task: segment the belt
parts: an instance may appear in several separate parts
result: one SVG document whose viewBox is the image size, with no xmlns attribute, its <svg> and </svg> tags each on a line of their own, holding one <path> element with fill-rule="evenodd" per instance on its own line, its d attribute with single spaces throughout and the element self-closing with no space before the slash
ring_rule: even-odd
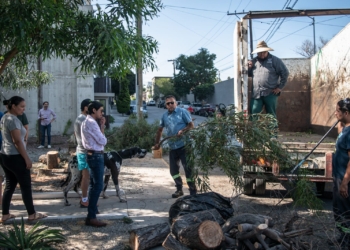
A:
<svg viewBox="0 0 350 250">
<path fill-rule="evenodd" d="M 104 153 L 103 149 L 102 151 L 88 150 L 87 149 L 87 153 L 90 154 L 95 154 L 93 153 L 98 154 L 103 154 Z"/>
</svg>

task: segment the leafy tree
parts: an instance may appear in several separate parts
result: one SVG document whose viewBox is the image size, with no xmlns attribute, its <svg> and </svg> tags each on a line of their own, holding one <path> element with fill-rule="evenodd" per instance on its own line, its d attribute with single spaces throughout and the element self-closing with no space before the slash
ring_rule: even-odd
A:
<svg viewBox="0 0 350 250">
<path fill-rule="evenodd" d="M 297 47 L 295 52 L 304 57 L 306 57 L 308 58 L 313 56 L 314 54 L 314 45 L 312 41 L 308 39 L 307 39 L 303 41 L 301 46 L 297 46 Z M 329 40 L 325 39 L 321 36 L 319 38 L 320 42 L 317 46 L 317 49 L 320 50 L 323 46 L 327 44 Z"/>
<path fill-rule="evenodd" d="M 121 81 L 121 91 L 118 97 L 117 104 L 117 110 L 118 112 L 123 114 L 127 113 L 130 109 L 130 96 L 128 88 L 128 81 L 124 80 L 125 81 Z"/>
<path fill-rule="evenodd" d="M 156 83 L 155 88 L 158 95 L 161 94 L 164 96 L 170 95 L 174 95 L 178 100 L 179 96 L 176 92 L 174 87 L 173 80 L 169 78 L 160 78 Z"/>
<path fill-rule="evenodd" d="M 208 50 L 202 47 L 197 54 L 190 56 L 180 55 L 176 60 L 176 69 L 179 71 L 174 78 L 174 86 L 177 93 L 181 96 L 188 94 L 194 89 L 198 86 L 202 84 L 212 84 L 215 82 L 218 70 L 214 66 L 214 61 L 216 58 L 216 54 L 210 54 Z"/>
<path fill-rule="evenodd" d="M 136 76 L 130 69 L 129 71 L 126 75 L 119 78 L 115 77 L 115 75 L 111 75 L 110 77 L 112 78 L 111 84 L 112 92 L 116 94 L 114 95 L 117 96 L 120 94 L 121 86 L 122 88 L 121 82 L 123 81 L 127 81 L 128 83 L 129 96 L 130 95 L 132 95 L 136 93 L 135 83 L 136 81 Z"/>
<path fill-rule="evenodd" d="M 126 74 L 130 68 L 137 64 L 137 54 L 142 53 L 142 67 L 154 69 L 155 65 L 152 54 L 157 52 L 158 43 L 150 36 L 137 37 L 134 17 L 140 17 L 146 21 L 155 17 L 162 7 L 161 0 L 135 0 L 131 1 L 117 0 L 110 0 L 103 11 L 99 6 L 96 12 L 84 12 L 79 10 L 82 0 L 65 1 L 61 0 L 40 0 L 22 1 L 0 1 L 0 74 L 2 86 L 10 87 L 10 82 L 14 81 L 13 75 L 6 71 L 15 69 L 20 75 L 25 76 L 25 72 L 31 69 L 31 62 L 39 57 L 43 60 L 55 57 L 64 58 L 76 58 L 79 69 L 86 72 L 92 71 L 99 72 L 105 72 L 111 67 L 115 67 L 120 75 Z"/>
<path fill-rule="evenodd" d="M 199 99 L 200 101 L 204 100 L 209 97 L 215 92 L 215 88 L 213 84 L 203 84 L 198 86 L 192 91 L 198 100 Z"/>
</svg>

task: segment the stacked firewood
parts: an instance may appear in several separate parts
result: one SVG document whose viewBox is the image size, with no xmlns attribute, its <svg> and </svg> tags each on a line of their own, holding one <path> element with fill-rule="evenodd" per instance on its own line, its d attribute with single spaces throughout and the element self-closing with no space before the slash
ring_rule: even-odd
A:
<svg viewBox="0 0 350 250">
<path fill-rule="evenodd" d="M 251 250 L 260 249 L 279 250 L 310 249 L 310 245 L 306 242 L 299 239 L 299 236 L 309 235 L 313 233 L 312 229 L 303 229 L 280 232 L 273 229 L 274 223 L 271 217 L 257 214 L 250 214 L 246 213 L 231 217 L 225 221 L 216 209 L 203 211 L 184 215 L 174 219 L 171 226 L 167 223 L 159 224 L 138 229 L 132 231 L 130 237 L 130 246 L 135 250 L 144 250 L 161 245 L 168 250 L 184 250 L 195 249 L 199 250 L 216 249 L 247 249 Z M 291 223 L 287 224 L 287 229 L 293 229 Z"/>
</svg>

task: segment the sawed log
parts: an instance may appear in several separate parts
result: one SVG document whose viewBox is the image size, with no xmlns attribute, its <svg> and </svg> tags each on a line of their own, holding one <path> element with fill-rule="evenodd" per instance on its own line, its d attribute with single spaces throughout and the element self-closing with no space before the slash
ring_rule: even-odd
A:
<svg viewBox="0 0 350 250">
<path fill-rule="evenodd" d="M 132 249 L 135 250 L 143 250 L 162 245 L 167 236 L 170 232 L 170 228 L 168 224 L 169 223 L 161 223 L 163 224 L 158 224 L 145 227 L 132 230 L 130 234 L 129 242 Z"/>
<path fill-rule="evenodd" d="M 202 222 L 191 225 L 182 230 L 179 235 L 178 240 L 183 244 L 190 248 L 199 249 L 203 250 L 212 249 L 218 247 L 221 243 L 223 239 L 223 234 L 222 230 L 220 226 L 217 222 L 207 220 L 207 221 Z"/>
<path fill-rule="evenodd" d="M 257 225 L 262 224 L 267 224 L 269 228 L 270 227 L 273 227 L 274 223 L 272 218 L 271 217 L 257 214 L 253 214 L 246 213 L 235 216 L 234 216 L 228 219 L 227 220 L 226 222 L 222 227 L 223 232 L 225 233 L 229 232 L 232 228 L 234 228 L 238 226 L 238 224 L 243 224 L 245 223 Z"/>
<path fill-rule="evenodd" d="M 171 231 L 175 236 L 178 240 L 180 232 L 189 226 L 198 223 L 208 220 L 217 222 L 220 225 L 224 224 L 225 222 L 221 215 L 220 214 L 216 209 L 209 209 L 211 210 L 207 210 L 189 214 L 184 215 L 179 217 L 173 222 L 172 226 Z"/>
<path fill-rule="evenodd" d="M 187 247 L 178 241 L 172 233 L 170 233 L 165 240 L 162 245 L 166 250 L 189 250 L 191 249 Z"/>
</svg>

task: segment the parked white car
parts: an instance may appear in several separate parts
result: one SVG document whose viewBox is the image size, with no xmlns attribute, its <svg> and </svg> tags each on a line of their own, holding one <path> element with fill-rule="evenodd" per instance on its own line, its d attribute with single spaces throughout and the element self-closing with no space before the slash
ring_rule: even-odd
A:
<svg viewBox="0 0 350 250">
<path fill-rule="evenodd" d="M 154 100 L 150 100 L 147 104 L 149 106 L 155 106 L 156 104 L 156 102 Z"/>
</svg>

